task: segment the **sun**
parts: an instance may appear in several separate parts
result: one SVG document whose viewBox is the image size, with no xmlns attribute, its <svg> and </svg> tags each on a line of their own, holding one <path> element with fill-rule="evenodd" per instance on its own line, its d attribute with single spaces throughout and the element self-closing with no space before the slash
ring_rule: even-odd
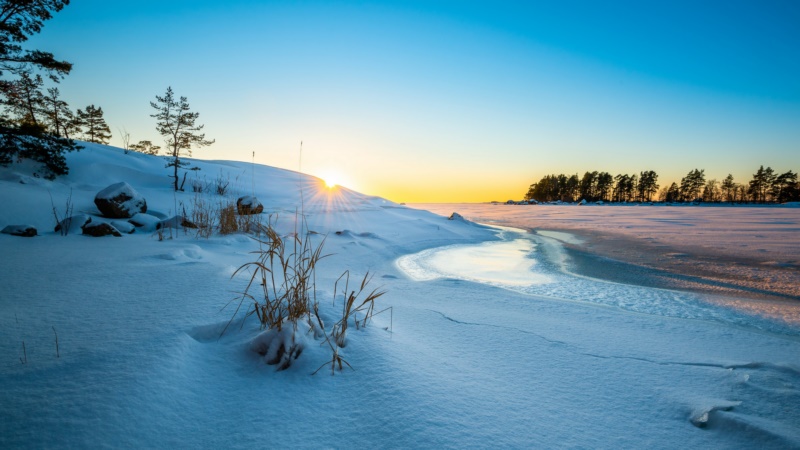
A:
<svg viewBox="0 0 800 450">
<path fill-rule="evenodd" d="M 332 189 L 338 186 L 340 184 L 339 183 L 335 177 L 326 176 L 323 180 L 325 184 L 325 185 L 328 189 Z"/>
<path fill-rule="evenodd" d="M 333 189 L 339 186 L 341 186 L 344 180 L 340 173 L 334 170 L 330 170 L 321 174 L 320 178 L 324 181 L 325 187 L 328 189 Z"/>
</svg>

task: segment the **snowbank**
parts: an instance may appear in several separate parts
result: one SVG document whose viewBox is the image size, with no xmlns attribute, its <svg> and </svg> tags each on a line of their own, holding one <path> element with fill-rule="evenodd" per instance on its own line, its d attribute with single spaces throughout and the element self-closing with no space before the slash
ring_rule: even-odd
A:
<svg viewBox="0 0 800 450">
<path fill-rule="evenodd" d="M 241 184 L 231 187 L 230 196 L 256 196 L 284 235 L 294 232 L 303 187 L 306 223 L 314 238 L 328 237 L 316 280 L 323 322 L 332 323 L 342 303 L 333 297 L 333 284 L 346 268 L 356 280 L 368 271 L 387 294 L 378 300 L 380 313 L 367 328 L 351 329 L 342 356 L 355 368 L 330 376 L 328 371 L 310 375 L 331 357 L 312 340 L 289 370 L 278 372 L 250 347 L 260 332 L 255 320 L 236 324 L 220 338 L 233 310 L 219 310 L 242 290 L 246 281 L 231 274 L 251 259 L 258 243 L 241 234 L 198 239 L 181 231 L 162 241 L 153 231 L 102 239 L 54 233 L 53 204 L 60 209 L 71 191 L 75 213 L 93 214 L 95 193 L 123 179 L 147 198 L 148 206 L 170 217 L 182 214 L 197 194 L 216 201 L 215 193 L 172 192 L 162 159 L 89 143 L 82 152 L 68 155 L 70 175 L 53 181 L 18 182 L 26 173 L 0 167 L 0 226 L 26 222 L 44 231 L 34 240 L 0 234 L 0 386 L 0 448 L 39 447 L 490 447 L 674 448 L 679 446 L 725 448 L 800 446 L 797 403 L 800 399 L 800 353 L 797 339 L 711 321 L 635 313 L 607 305 L 531 295 L 447 276 L 425 281 L 410 280 L 395 264 L 396 258 L 440 246 L 503 241 L 493 230 L 342 189 L 328 190 L 320 180 L 294 172 L 236 162 L 190 160 L 199 169 L 189 177 L 225 175 Z"/>
</svg>

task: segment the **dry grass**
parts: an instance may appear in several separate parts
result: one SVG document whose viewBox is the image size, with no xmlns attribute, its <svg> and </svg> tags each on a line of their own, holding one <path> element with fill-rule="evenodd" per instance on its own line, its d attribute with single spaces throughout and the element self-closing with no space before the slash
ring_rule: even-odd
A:
<svg viewBox="0 0 800 450">
<path fill-rule="evenodd" d="M 249 303 L 245 317 L 256 316 L 262 329 L 269 331 L 259 336 L 256 351 L 265 356 L 267 364 L 278 364 L 278 370 L 287 369 L 302 351 L 302 336 L 296 336 L 301 329 L 308 333 L 313 332 L 315 338 L 322 338 L 331 350 L 331 360 L 322 365 L 315 373 L 330 363 L 333 374 L 338 366 L 340 371 L 345 365 L 352 368 L 341 356 L 340 351 L 346 344 L 346 333 L 351 323 L 358 329 L 366 326 L 374 314 L 374 301 L 386 292 L 375 289 L 360 300 L 372 278 L 367 272 L 357 289 L 350 290 L 350 271 L 345 271 L 334 284 L 334 303 L 341 287 L 341 296 L 344 300 L 340 319 L 327 331 L 319 313 L 319 304 L 316 297 L 316 269 L 320 261 L 328 256 L 322 253 L 325 241 L 324 237 L 315 245 L 311 232 L 293 233 L 284 237 L 278 235 L 271 222 L 266 225 L 258 224 L 262 237 L 254 238 L 259 244 L 256 260 L 240 266 L 232 276 L 247 272 L 251 276 L 240 297 L 235 311 L 222 333 L 224 333 L 244 306 Z"/>
<path fill-rule="evenodd" d="M 197 237 L 209 238 L 213 234 L 215 227 L 215 223 L 216 209 L 214 204 L 207 200 L 200 194 L 196 193 L 191 206 L 191 214 L 188 216 L 190 221 L 197 225 Z"/>
<path fill-rule="evenodd" d="M 340 321 L 335 324 L 332 330 L 332 334 L 337 346 L 344 348 L 346 345 L 346 333 L 351 317 L 354 325 L 358 329 L 366 326 L 368 322 L 372 317 L 374 312 L 374 300 L 385 294 L 385 291 L 373 290 L 361 301 L 357 300 L 364 292 L 372 277 L 367 272 L 361 282 L 357 291 L 349 289 L 350 275 L 349 269 L 341 275 L 335 284 L 334 289 L 334 302 L 335 300 L 338 283 L 344 281 L 344 286 L 342 290 L 342 295 L 344 299 L 342 307 L 342 315 Z M 362 313 L 362 317 L 359 321 L 358 314 Z"/>
<path fill-rule="evenodd" d="M 226 235 L 235 233 L 239 231 L 236 215 L 236 205 L 229 202 L 228 204 L 220 204 L 218 211 L 218 227 L 220 235 Z"/>
<path fill-rule="evenodd" d="M 231 199 L 223 200 L 212 200 L 200 193 L 196 193 L 190 204 L 188 217 L 190 221 L 197 225 L 196 237 L 209 238 L 217 232 L 221 235 L 229 235 L 237 232 L 261 236 L 263 228 L 263 214 L 243 215 L 237 214 L 235 202 Z"/>
<path fill-rule="evenodd" d="M 334 305 L 336 299 L 339 283 L 344 281 L 344 286 L 341 293 L 344 300 L 342 307 L 342 314 L 340 320 L 333 325 L 330 335 L 325 334 L 325 340 L 331 351 L 331 360 L 320 366 L 314 373 L 315 374 L 327 365 L 331 365 L 331 374 L 333 375 L 336 369 L 342 370 L 344 364 L 352 369 L 351 365 L 340 356 L 339 349 L 346 347 L 346 333 L 352 318 L 352 322 L 357 329 L 365 327 L 374 315 L 374 301 L 386 293 L 378 289 L 372 290 L 363 300 L 359 300 L 372 278 L 368 271 L 361 282 L 358 290 L 349 290 L 350 273 L 347 269 L 339 278 L 334 285 Z M 363 314 L 362 319 L 357 318 L 359 313 Z"/>
</svg>

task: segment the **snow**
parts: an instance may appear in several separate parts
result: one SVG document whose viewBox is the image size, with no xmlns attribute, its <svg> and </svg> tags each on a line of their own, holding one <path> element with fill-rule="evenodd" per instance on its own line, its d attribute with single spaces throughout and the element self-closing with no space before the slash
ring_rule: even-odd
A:
<svg viewBox="0 0 800 450">
<path fill-rule="evenodd" d="M 129 213 L 123 217 L 129 217 L 137 213 L 143 213 L 147 211 L 147 206 L 145 201 L 128 183 L 123 181 L 109 186 L 99 191 L 94 199 L 110 201 L 117 204 L 120 209 Z"/>
<path fill-rule="evenodd" d="M 342 301 L 333 299 L 333 283 L 348 268 L 353 280 L 374 273 L 373 285 L 388 292 L 377 301 L 379 313 L 365 329 L 350 329 L 342 357 L 353 367 L 331 375 L 330 366 L 310 375 L 331 359 L 328 346 L 306 333 L 303 352 L 288 370 L 278 371 L 251 347 L 269 339 L 252 317 L 219 336 L 234 310 L 223 307 L 243 290 L 247 280 L 231 276 L 240 265 L 253 260 L 257 244 L 242 233 L 200 240 L 180 229 L 164 240 L 146 226 L 119 238 L 93 238 L 54 233 L 53 203 L 59 208 L 71 192 L 75 214 L 97 214 L 92 201 L 99 189 L 124 180 L 147 199 L 149 215 L 178 216 L 199 195 L 222 201 L 216 193 L 172 192 L 162 158 L 86 143 L 86 149 L 68 156 L 70 175 L 52 181 L 30 178 L 19 165 L 0 169 L 0 224 L 29 223 L 41 231 L 34 239 L 0 234 L 0 447 L 238 447 L 439 447 L 640 448 L 644 447 L 789 448 L 800 445 L 800 329 L 789 324 L 716 306 L 699 296 L 595 280 L 569 272 L 562 247 L 569 236 L 526 234 L 448 218 L 340 188 L 328 189 L 321 180 L 294 172 L 237 162 L 192 160 L 194 182 L 221 174 L 232 181 L 230 200 L 247 194 L 258 198 L 282 234 L 294 232 L 298 213 L 331 255 L 320 262 L 316 281 L 323 323 L 334 323 Z M 617 208 L 557 208 L 567 215 Z M 403 264 L 415 267 L 420 277 L 408 276 Z M 749 217 L 732 211 L 732 222 Z M 680 226 L 662 221 L 665 230 Z"/>
</svg>

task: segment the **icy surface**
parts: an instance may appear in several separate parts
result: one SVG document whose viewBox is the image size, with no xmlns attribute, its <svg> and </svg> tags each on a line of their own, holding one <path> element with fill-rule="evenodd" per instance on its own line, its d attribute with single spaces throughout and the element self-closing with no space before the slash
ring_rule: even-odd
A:
<svg viewBox="0 0 800 450">
<path fill-rule="evenodd" d="M 711 317 L 664 314 L 669 298 L 658 304 L 650 291 L 598 285 L 560 271 L 559 240 L 498 235 L 494 230 L 342 189 L 328 190 L 320 180 L 284 170 L 229 161 L 189 161 L 201 169 L 189 176 L 224 175 L 241 184 L 231 187 L 231 197 L 255 193 L 284 234 L 293 230 L 303 188 L 307 223 L 331 255 L 320 263 L 317 281 L 322 319 L 331 324 L 342 304 L 331 305 L 333 284 L 346 268 L 356 275 L 375 274 L 374 284 L 387 291 L 378 308 L 393 308 L 377 316 L 366 329 L 351 330 L 342 355 L 356 370 L 312 375 L 330 356 L 312 337 L 290 369 L 278 373 L 250 346 L 261 331 L 254 321 L 239 323 L 220 338 L 233 310 L 219 310 L 242 290 L 246 280 L 230 277 L 237 267 L 253 259 L 254 241 L 245 235 L 214 236 L 206 241 L 180 231 L 164 241 L 151 232 L 138 232 L 115 239 L 95 239 L 55 234 L 51 199 L 60 206 L 71 192 L 76 212 L 92 211 L 95 192 L 123 178 L 147 198 L 152 208 L 174 216 L 198 194 L 170 191 L 162 159 L 89 143 L 82 152 L 68 155 L 70 175 L 53 181 L 30 178 L 26 185 L 17 181 L 30 175 L 17 165 L 0 169 L 0 227 L 25 221 L 45 232 L 35 239 L 0 236 L 0 448 L 260 448 L 267 447 L 432 448 L 436 447 L 569 448 L 797 448 L 800 444 L 800 345 L 795 335 Z M 445 274 L 425 282 L 408 279 L 394 261 L 433 248 L 471 245 L 486 251 L 489 242 L 516 262 L 513 270 L 547 274 L 550 281 L 502 288 Z M 640 296 L 660 309 L 643 314 L 627 307 Z"/>
<path fill-rule="evenodd" d="M 559 241 L 581 242 L 567 233 L 541 231 L 534 234 L 528 234 L 523 230 L 502 227 L 498 234 L 504 241 L 464 245 L 458 245 L 429 249 L 399 258 L 397 264 L 410 278 L 419 281 L 426 281 L 444 277 L 481 282 L 531 295 L 605 305 L 633 312 L 679 318 L 709 320 L 800 337 L 800 329 L 728 308 L 722 308 L 709 301 L 706 296 L 686 292 L 637 286 L 604 281 L 580 276 L 570 272 Z"/>
</svg>

